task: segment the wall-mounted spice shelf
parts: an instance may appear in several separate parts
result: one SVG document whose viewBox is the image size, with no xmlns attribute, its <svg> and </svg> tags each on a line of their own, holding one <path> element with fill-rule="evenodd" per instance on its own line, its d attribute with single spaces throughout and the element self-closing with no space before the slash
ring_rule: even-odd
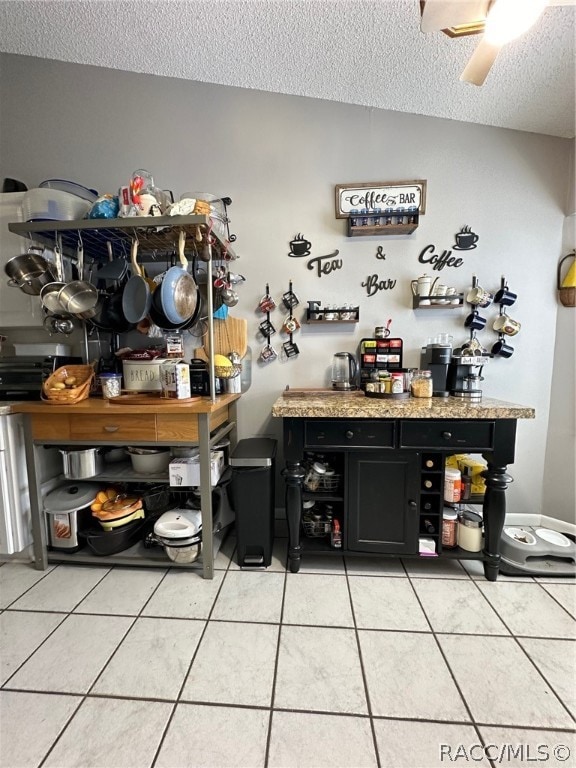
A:
<svg viewBox="0 0 576 768">
<path fill-rule="evenodd" d="M 354 307 L 348 307 L 334 308 L 330 307 L 322 308 L 308 308 L 306 312 L 305 324 L 314 324 L 355 323 L 359 323 L 359 306 Z"/>
<path fill-rule="evenodd" d="M 413 309 L 433 310 L 436 309 L 457 309 L 463 306 L 464 300 L 464 294 L 460 293 L 449 297 L 427 296 L 413 296 Z M 432 302 L 429 304 L 422 304 L 423 299 Z M 458 298 L 458 303 L 453 303 L 457 300 Z"/>
<path fill-rule="evenodd" d="M 354 225 L 351 218 L 348 219 L 347 226 L 347 234 L 349 237 L 362 236 L 376 236 L 399 235 L 407 235 L 413 233 L 418 226 L 418 214 L 411 217 L 416 220 L 409 223 L 397 224 L 390 224 L 368 225 L 358 224 Z"/>
</svg>

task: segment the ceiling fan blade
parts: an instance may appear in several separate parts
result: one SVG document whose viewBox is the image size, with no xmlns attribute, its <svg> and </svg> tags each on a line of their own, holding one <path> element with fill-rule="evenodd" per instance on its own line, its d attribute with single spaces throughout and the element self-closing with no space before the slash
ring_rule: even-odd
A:
<svg viewBox="0 0 576 768">
<path fill-rule="evenodd" d="M 466 82 L 479 86 L 483 84 L 501 48 L 501 46 L 490 43 L 484 37 L 476 48 L 460 77 L 460 80 Z"/>
<path fill-rule="evenodd" d="M 444 29 L 485 19 L 490 2 L 486 0 L 426 0 L 423 6 L 421 22 L 421 31 L 425 33 L 439 31 Z"/>
</svg>

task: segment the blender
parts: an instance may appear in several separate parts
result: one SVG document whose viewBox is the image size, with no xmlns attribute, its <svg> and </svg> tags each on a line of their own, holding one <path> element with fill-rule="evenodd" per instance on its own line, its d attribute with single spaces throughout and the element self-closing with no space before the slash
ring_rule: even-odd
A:
<svg viewBox="0 0 576 768">
<path fill-rule="evenodd" d="M 357 367 L 356 361 L 353 355 L 347 352 L 336 352 L 333 357 L 331 378 L 332 384 L 332 388 L 338 391 L 351 391 L 357 388 L 355 382 Z"/>
</svg>

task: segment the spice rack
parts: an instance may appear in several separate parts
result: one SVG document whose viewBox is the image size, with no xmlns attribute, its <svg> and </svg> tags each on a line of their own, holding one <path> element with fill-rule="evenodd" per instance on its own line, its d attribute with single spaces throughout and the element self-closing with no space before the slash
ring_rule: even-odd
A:
<svg viewBox="0 0 576 768">
<path fill-rule="evenodd" d="M 369 211 L 347 218 L 347 236 L 351 237 L 362 236 L 405 235 L 412 234 L 417 228 L 419 224 L 419 211 L 407 211 L 403 212 L 395 211 L 385 211 L 379 212 Z"/>
<path fill-rule="evenodd" d="M 320 301 L 309 301 L 305 319 L 305 324 L 330 323 L 349 323 L 353 324 L 359 322 L 359 306 L 329 307 L 322 307 Z"/>
</svg>

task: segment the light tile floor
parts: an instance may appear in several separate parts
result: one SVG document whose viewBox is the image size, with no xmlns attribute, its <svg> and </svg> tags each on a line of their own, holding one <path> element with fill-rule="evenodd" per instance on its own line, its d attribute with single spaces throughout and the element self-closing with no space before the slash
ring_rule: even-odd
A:
<svg viewBox="0 0 576 768">
<path fill-rule="evenodd" d="M 241 571 L 234 559 L 234 537 L 229 537 L 217 559 L 215 578 L 205 582 L 197 572 L 169 569 L 57 566 L 40 573 L 27 564 L 7 563 L 0 566 L 0 764 L 6 768 L 226 768 L 335 767 L 424 768 L 476 765 L 482 768 L 576 765 L 576 585 L 568 580 L 499 577 L 498 583 L 486 583 L 476 562 L 327 557 L 305 557 L 298 575 L 285 571 L 286 538 L 276 538 L 272 567 L 264 571 Z"/>
</svg>

